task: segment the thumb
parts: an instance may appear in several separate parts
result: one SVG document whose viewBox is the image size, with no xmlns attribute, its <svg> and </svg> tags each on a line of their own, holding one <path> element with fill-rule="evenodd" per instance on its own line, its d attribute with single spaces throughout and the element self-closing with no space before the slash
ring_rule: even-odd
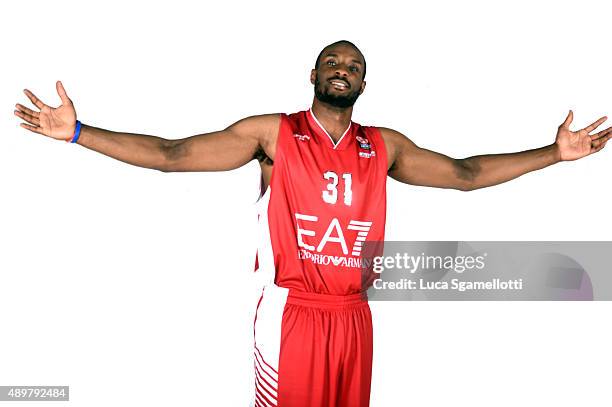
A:
<svg viewBox="0 0 612 407">
<path fill-rule="evenodd" d="M 573 114 L 572 110 L 570 110 L 565 120 L 562 124 L 561 127 L 568 128 L 570 128 L 569 127 L 573 120 Z"/>
<path fill-rule="evenodd" d="M 56 82 L 56 87 L 58 94 L 60 97 L 63 105 L 72 103 L 68 96 L 60 80 Z"/>
</svg>

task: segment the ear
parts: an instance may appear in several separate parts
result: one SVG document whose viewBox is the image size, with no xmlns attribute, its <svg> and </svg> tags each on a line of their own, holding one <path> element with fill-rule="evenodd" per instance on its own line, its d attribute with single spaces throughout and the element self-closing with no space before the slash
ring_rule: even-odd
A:
<svg viewBox="0 0 612 407">
<path fill-rule="evenodd" d="M 362 81 L 360 88 L 359 94 L 361 95 L 364 91 L 366 84 L 366 82 L 364 81 Z"/>
<path fill-rule="evenodd" d="M 312 69 L 311 72 L 310 77 L 310 81 L 314 86 L 316 79 L 316 69 Z"/>
</svg>

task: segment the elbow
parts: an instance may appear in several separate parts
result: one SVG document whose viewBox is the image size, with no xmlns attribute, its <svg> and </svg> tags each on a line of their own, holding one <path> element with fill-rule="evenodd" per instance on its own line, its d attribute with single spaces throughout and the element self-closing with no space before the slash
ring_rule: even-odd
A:
<svg viewBox="0 0 612 407">
<path fill-rule="evenodd" d="M 163 162 L 157 165 L 154 169 L 164 173 L 168 173 L 177 172 L 181 171 L 179 167 L 176 162 L 173 162 L 168 160 L 164 160 Z"/>
<path fill-rule="evenodd" d="M 476 189 L 478 189 L 475 185 L 471 183 L 462 182 L 455 188 L 458 190 L 464 192 L 472 191 Z"/>
<path fill-rule="evenodd" d="M 460 180 L 457 185 L 455 189 L 460 190 L 458 191 L 466 192 L 475 190 L 481 188 L 475 181 L 471 180 L 472 181 L 466 180 Z"/>
</svg>

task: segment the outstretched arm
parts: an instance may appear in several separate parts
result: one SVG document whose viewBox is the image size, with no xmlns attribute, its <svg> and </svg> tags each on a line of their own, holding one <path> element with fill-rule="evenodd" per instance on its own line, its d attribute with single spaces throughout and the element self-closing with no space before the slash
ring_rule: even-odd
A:
<svg viewBox="0 0 612 407">
<path fill-rule="evenodd" d="M 262 151 L 272 158 L 274 153 L 274 141 L 279 124 L 280 117 L 274 114 L 248 117 L 237 122 L 223 130 L 181 139 L 171 140 L 154 136 L 116 132 L 82 124 L 78 144 L 124 162 L 138 166 L 167 172 L 180 171 L 218 171 L 234 169 L 246 164 Z M 23 91 L 38 110 L 32 110 L 20 104 L 16 105 L 15 115 L 26 121 L 20 125 L 33 132 L 59 140 L 70 140 L 75 132 L 76 122 L 76 111 L 62 84 L 58 80 L 56 87 L 62 103 L 58 108 L 52 108 L 44 103 L 28 90 Z"/>
<path fill-rule="evenodd" d="M 389 176 L 401 182 L 416 185 L 455 189 L 467 191 L 499 184 L 511 180 L 529 172 L 540 169 L 561 161 L 575 160 L 594 153 L 601 150 L 612 136 L 612 126 L 594 134 L 590 134 L 605 121 L 607 117 L 602 117 L 587 127 L 574 132 L 569 129 L 574 114 L 570 111 L 565 121 L 559 126 L 555 143 L 541 148 L 514 153 L 502 154 L 480 155 L 462 159 L 454 159 L 442 154 L 421 148 L 399 132 L 390 129 L 380 128 L 389 152 Z"/>
</svg>

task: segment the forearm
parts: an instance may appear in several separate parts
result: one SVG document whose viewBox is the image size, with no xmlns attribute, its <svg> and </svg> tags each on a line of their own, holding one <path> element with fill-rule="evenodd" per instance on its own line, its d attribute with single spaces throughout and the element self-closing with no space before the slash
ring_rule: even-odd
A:
<svg viewBox="0 0 612 407">
<path fill-rule="evenodd" d="M 87 148 L 124 162 L 134 165 L 163 171 L 167 161 L 165 151 L 170 141 L 159 137 L 146 135 L 115 132 L 82 124 L 81 131 L 77 143 Z"/>
<path fill-rule="evenodd" d="M 496 185 L 516 178 L 526 173 L 544 168 L 560 161 L 559 151 L 555 143 L 541 148 L 514 153 L 474 156 L 462 160 L 458 160 L 458 164 L 461 168 L 459 172 L 461 177 L 467 178 L 469 189 L 476 189 Z"/>
</svg>

